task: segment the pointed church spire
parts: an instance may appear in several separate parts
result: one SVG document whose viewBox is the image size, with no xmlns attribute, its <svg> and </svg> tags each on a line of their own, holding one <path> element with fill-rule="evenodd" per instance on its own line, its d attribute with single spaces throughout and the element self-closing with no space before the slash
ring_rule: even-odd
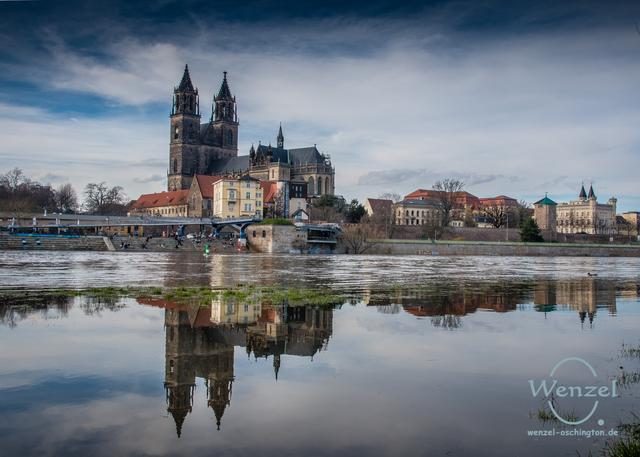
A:
<svg viewBox="0 0 640 457">
<path fill-rule="evenodd" d="M 278 375 L 281 363 L 280 356 L 279 354 L 275 354 L 273 360 L 273 365 L 275 377 L 276 382 L 278 379 Z"/>
<path fill-rule="evenodd" d="M 189 74 L 188 65 L 185 65 L 183 76 L 178 86 L 174 88 L 173 106 L 171 114 L 186 114 L 199 116 L 199 101 L 198 90 L 194 88 Z"/>
<path fill-rule="evenodd" d="M 223 81 L 222 83 L 216 99 L 232 100 L 233 98 L 228 85 L 227 78 L 227 73 L 225 70 L 223 73 Z"/>
<path fill-rule="evenodd" d="M 283 148 L 284 146 L 284 137 L 283 135 L 281 123 L 280 124 L 277 139 L 277 147 L 279 148 Z"/>
<path fill-rule="evenodd" d="M 588 194 L 588 198 L 591 199 L 596 199 L 596 196 L 593 189 L 592 185 L 591 184 L 589 190 Z"/>
<path fill-rule="evenodd" d="M 237 117 L 235 97 L 231 93 L 227 80 L 227 72 L 225 71 L 220 89 L 216 97 L 214 95 L 214 111 L 211 118 L 216 121 L 220 121 L 237 124 Z"/>
<path fill-rule="evenodd" d="M 177 90 L 181 92 L 192 92 L 194 91 L 194 87 L 191 81 L 190 75 L 189 73 L 188 64 L 186 64 L 182 78 Z"/>
</svg>

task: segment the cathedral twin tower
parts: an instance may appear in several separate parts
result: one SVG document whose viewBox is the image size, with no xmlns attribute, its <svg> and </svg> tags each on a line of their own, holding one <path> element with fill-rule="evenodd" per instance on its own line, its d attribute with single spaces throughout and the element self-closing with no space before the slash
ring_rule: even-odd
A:
<svg viewBox="0 0 640 457">
<path fill-rule="evenodd" d="M 238 122 L 235 97 L 231 94 L 225 71 L 222 83 L 217 95 L 213 99 L 213 108 L 209 122 L 201 124 L 200 104 L 198 90 L 193 86 L 187 65 L 179 85 L 174 90 L 173 104 L 171 114 L 170 159 L 168 175 L 168 191 L 188 189 L 194 174 L 208 174 L 214 161 L 220 159 L 238 156 Z"/>
<path fill-rule="evenodd" d="M 171 125 L 170 138 L 170 152 L 168 176 L 168 191 L 189 189 L 194 175 L 225 176 L 241 176 L 247 174 L 262 181 L 273 180 L 288 182 L 292 189 L 307 188 L 300 198 L 312 197 L 334 193 L 335 172 L 329 156 L 319 152 L 315 145 L 307 147 L 285 149 L 282 128 L 279 129 L 275 147 L 259 144 L 257 148 L 252 147 L 248 155 L 238 156 L 238 125 L 236 98 L 231 94 L 225 72 L 220 89 L 213 99 L 213 108 L 208 122 L 202 124 L 198 90 L 193 86 L 187 66 L 179 84 L 174 90 L 174 97 L 170 120 Z"/>
</svg>

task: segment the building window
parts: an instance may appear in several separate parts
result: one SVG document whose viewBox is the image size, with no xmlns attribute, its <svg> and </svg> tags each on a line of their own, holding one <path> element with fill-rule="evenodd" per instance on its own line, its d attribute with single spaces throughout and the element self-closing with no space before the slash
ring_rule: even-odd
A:
<svg viewBox="0 0 640 457">
<path fill-rule="evenodd" d="M 251 198 L 251 194 L 250 192 L 246 192 L 245 197 L 246 199 L 250 199 Z"/>
<path fill-rule="evenodd" d="M 262 232 L 262 237 L 265 238 L 266 236 L 266 232 L 264 229 Z"/>
<path fill-rule="evenodd" d="M 227 144 L 229 145 L 233 145 L 233 132 L 229 130 L 228 132 L 227 130 Z"/>
</svg>

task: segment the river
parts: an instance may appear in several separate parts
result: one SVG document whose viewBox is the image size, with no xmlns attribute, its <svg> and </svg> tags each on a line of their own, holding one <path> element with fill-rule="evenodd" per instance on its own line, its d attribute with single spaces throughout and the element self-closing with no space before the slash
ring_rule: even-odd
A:
<svg viewBox="0 0 640 457">
<path fill-rule="evenodd" d="M 0 252 L 0 415 L 1 454 L 26 456 L 325 455 L 573 456 L 601 453 L 620 424 L 636 421 L 640 411 L 640 258 L 435 257 L 239 255 L 205 257 L 196 253 Z M 251 297 L 231 298 L 221 295 L 204 305 L 159 298 L 130 297 L 106 298 L 85 294 L 55 296 L 55 290 L 134 286 L 236 288 L 246 284 L 340 292 L 342 298 L 329 305 L 264 301 Z M 568 397 L 558 390 L 549 398 L 534 394 L 535 387 L 552 378 L 567 386 L 613 387 L 615 396 Z"/>
</svg>

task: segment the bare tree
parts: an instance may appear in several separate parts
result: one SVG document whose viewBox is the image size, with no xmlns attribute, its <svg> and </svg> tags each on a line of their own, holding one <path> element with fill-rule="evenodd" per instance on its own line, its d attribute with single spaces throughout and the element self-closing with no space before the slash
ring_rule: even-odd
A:
<svg viewBox="0 0 640 457">
<path fill-rule="evenodd" d="M 451 178 L 447 178 L 434 184 L 433 189 L 437 191 L 436 199 L 439 207 L 443 227 L 448 227 L 451 220 L 451 213 L 455 206 L 455 199 L 458 193 L 462 192 L 464 188 L 464 182 L 460 180 Z"/>
<path fill-rule="evenodd" d="M 18 168 L 14 168 L 5 174 L 0 176 L 0 210 L 11 212 L 15 216 L 19 216 L 25 213 L 39 212 L 47 208 L 53 208 L 55 205 L 54 200 L 54 192 L 51 187 L 32 180 L 23 174 L 22 170 Z"/>
<path fill-rule="evenodd" d="M 394 203 L 396 203 L 402 200 L 402 198 L 400 194 L 393 192 L 387 192 L 382 194 L 377 198 L 385 200 L 390 200 Z"/>
<path fill-rule="evenodd" d="M 508 208 L 503 205 L 489 205 L 483 207 L 482 211 L 494 228 L 499 228 L 507 224 Z"/>
<path fill-rule="evenodd" d="M 373 232 L 372 231 L 372 227 L 367 223 L 362 223 L 358 224 L 351 224 L 344 226 L 341 236 L 343 242 L 347 248 L 348 253 L 355 254 L 360 254 L 365 252 L 370 246 L 369 241 Z"/>
<path fill-rule="evenodd" d="M 73 187 L 70 183 L 67 183 L 59 186 L 55 193 L 56 211 L 63 213 L 75 213 L 78 209 L 78 200 L 77 195 Z"/>
<path fill-rule="evenodd" d="M 125 204 L 126 197 L 121 186 L 116 186 L 109 188 L 104 181 L 100 183 L 88 183 L 84 192 L 85 197 L 83 205 L 86 212 L 94 214 L 126 214 L 126 208 Z"/>
<path fill-rule="evenodd" d="M 16 167 L 0 177 L 0 185 L 6 187 L 9 191 L 14 192 L 18 192 L 22 186 L 30 184 L 31 180 L 23 174 L 23 172 L 20 168 Z"/>
</svg>

